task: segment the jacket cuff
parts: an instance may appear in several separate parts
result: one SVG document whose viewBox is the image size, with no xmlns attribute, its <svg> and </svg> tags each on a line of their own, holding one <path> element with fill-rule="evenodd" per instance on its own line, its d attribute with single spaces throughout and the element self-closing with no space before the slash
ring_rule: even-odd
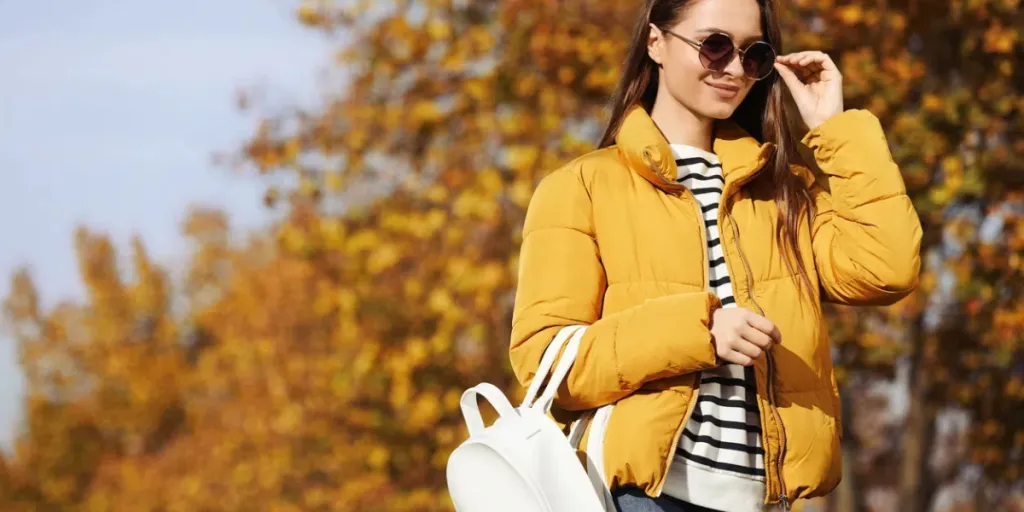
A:
<svg viewBox="0 0 1024 512">
<path fill-rule="evenodd" d="M 876 116 L 867 110 L 859 109 L 853 109 L 842 112 L 831 117 L 819 126 L 807 133 L 801 142 L 812 149 L 815 157 L 819 164 L 826 164 L 834 159 L 837 152 L 848 146 L 854 146 L 857 152 L 868 152 L 872 154 L 885 155 L 890 162 L 892 159 L 887 140 L 880 122 Z"/>
<path fill-rule="evenodd" d="M 629 319 L 625 319 L 617 327 L 615 350 L 620 380 L 632 389 L 652 380 L 713 368 L 718 365 L 716 351 L 711 339 L 710 326 L 713 312 L 722 306 L 717 296 L 708 292 L 700 292 L 668 296 L 650 300 L 635 310 Z"/>
</svg>

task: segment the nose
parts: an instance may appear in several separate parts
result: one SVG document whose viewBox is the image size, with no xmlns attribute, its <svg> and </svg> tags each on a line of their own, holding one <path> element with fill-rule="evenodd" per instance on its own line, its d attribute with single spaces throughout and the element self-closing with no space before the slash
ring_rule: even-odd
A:
<svg viewBox="0 0 1024 512">
<path fill-rule="evenodd" d="M 734 51 L 731 59 L 723 71 L 724 73 L 736 78 L 741 79 L 745 77 L 745 71 L 742 64 L 742 54 L 738 51 Z"/>
</svg>

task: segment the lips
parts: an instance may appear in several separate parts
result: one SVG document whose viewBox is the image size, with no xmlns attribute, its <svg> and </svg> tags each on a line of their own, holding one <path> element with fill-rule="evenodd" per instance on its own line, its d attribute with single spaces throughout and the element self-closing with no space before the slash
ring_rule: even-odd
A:
<svg viewBox="0 0 1024 512">
<path fill-rule="evenodd" d="M 723 84 L 705 83 L 710 87 L 723 99 L 731 99 L 737 96 L 740 90 L 738 86 Z"/>
<path fill-rule="evenodd" d="M 739 92 L 740 88 L 737 86 L 723 84 L 719 84 L 709 83 L 709 85 L 714 88 L 719 89 L 726 91 L 733 92 Z"/>
</svg>

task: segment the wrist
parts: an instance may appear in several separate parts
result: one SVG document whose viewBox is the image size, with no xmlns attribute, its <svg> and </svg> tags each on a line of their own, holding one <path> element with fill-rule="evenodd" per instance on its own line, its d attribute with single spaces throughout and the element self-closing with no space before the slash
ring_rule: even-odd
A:
<svg viewBox="0 0 1024 512">
<path fill-rule="evenodd" d="M 813 118 L 804 120 L 806 125 L 809 131 L 815 130 L 833 118 L 841 114 L 842 114 L 842 110 L 822 116 L 817 116 Z"/>
</svg>

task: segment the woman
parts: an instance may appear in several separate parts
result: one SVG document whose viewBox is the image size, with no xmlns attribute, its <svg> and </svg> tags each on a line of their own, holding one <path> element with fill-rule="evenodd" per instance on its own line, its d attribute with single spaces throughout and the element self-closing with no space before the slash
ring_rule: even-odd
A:
<svg viewBox="0 0 1024 512">
<path fill-rule="evenodd" d="M 921 227 L 877 119 L 864 110 L 843 111 L 841 74 L 826 53 L 808 52 L 775 56 L 782 43 L 773 0 L 649 0 L 635 35 L 601 147 L 553 172 L 541 182 L 529 207 L 525 223 L 510 353 L 517 379 L 527 386 L 548 343 L 559 330 L 571 325 L 587 325 L 576 362 L 555 403 L 564 411 L 600 410 L 588 428 L 586 451 L 621 511 L 719 510 L 728 512 L 785 508 L 794 500 L 826 494 L 840 482 L 839 401 L 821 302 L 881 306 L 898 301 L 917 285 Z M 809 132 L 803 139 L 821 172 L 800 165 L 783 102 L 785 86 Z"/>
</svg>

